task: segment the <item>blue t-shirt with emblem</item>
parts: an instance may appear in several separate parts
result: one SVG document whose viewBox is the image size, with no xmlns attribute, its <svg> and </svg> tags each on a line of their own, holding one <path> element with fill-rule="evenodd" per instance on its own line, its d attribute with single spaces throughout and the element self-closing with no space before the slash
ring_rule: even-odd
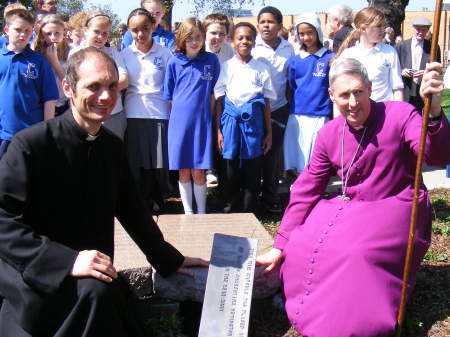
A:
<svg viewBox="0 0 450 337">
<path fill-rule="evenodd" d="M 57 100 L 59 96 L 58 90 L 54 74 L 50 65 L 43 55 L 33 51 L 27 46 L 22 52 L 18 53 L 8 50 L 5 46 L 0 52 L 0 139 L 5 140 L 11 140 L 15 133 L 38 122 L 43 121 L 44 117 L 44 103 L 48 101 Z"/>
</svg>

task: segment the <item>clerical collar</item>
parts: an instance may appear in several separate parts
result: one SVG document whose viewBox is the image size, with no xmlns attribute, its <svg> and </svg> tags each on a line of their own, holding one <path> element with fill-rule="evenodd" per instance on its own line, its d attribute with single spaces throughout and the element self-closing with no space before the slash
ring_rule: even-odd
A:
<svg viewBox="0 0 450 337">
<path fill-rule="evenodd" d="M 99 133 L 96 135 L 92 135 L 88 133 L 86 139 L 86 141 L 90 142 L 95 140 L 99 137 Z"/>
</svg>

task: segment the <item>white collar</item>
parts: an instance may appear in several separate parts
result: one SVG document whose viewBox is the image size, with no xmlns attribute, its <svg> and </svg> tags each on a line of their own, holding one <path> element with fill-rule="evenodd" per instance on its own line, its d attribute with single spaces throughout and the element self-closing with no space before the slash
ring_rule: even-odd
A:
<svg viewBox="0 0 450 337">
<path fill-rule="evenodd" d="M 412 47 L 415 47 L 419 45 L 419 46 L 423 47 L 423 45 L 424 41 L 422 40 L 423 41 L 419 41 L 416 39 L 417 38 L 413 36 L 411 40 L 413 41 L 411 43 Z"/>
<path fill-rule="evenodd" d="M 157 47 L 154 45 L 158 45 L 157 44 L 153 38 L 151 39 L 153 40 L 152 47 L 145 53 L 143 52 L 138 49 L 134 40 L 130 46 L 131 50 L 135 53 L 137 53 L 141 55 L 146 56 L 154 52 Z"/>
<path fill-rule="evenodd" d="M 362 43 L 359 42 L 361 41 L 357 41 L 355 45 L 355 47 L 359 48 L 361 50 L 366 51 L 368 52 L 373 50 L 376 51 L 380 51 L 383 43 L 382 42 L 378 42 L 376 45 L 371 48 L 365 48 Z"/>
<path fill-rule="evenodd" d="M 273 50 L 273 47 L 267 44 L 262 38 L 260 34 L 258 34 L 255 41 L 255 46 L 263 46 L 267 48 L 269 48 Z M 279 45 L 277 46 L 276 50 L 283 48 L 284 48 L 288 45 L 285 44 L 289 42 L 282 37 L 279 37 L 280 41 Z"/>
<path fill-rule="evenodd" d="M 303 49 L 300 49 L 299 52 L 299 57 L 303 59 L 311 55 L 312 55 L 312 54 L 308 52 Z M 321 57 L 325 54 L 328 49 L 327 49 L 324 47 L 321 48 L 313 54 L 314 55 L 320 57 Z"/>
</svg>

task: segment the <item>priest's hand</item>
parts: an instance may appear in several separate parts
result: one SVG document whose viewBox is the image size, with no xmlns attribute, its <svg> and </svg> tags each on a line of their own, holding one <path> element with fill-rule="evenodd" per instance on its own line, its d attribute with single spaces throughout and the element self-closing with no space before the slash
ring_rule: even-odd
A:
<svg viewBox="0 0 450 337">
<path fill-rule="evenodd" d="M 94 250 L 84 250 L 79 252 L 71 271 L 69 275 L 76 277 L 92 277 L 110 283 L 114 279 L 118 277 L 117 271 L 113 265 L 110 257 L 98 251 Z"/>
<path fill-rule="evenodd" d="M 278 269 L 280 267 L 282 260 L 282 252 L 280 249 L 272 248 L 270 251 L 264 254 L 257 257 L 256 261 L 256 265 L 261 266 L 266 266 L 266 268 L 262 273 L 261 275 L 265 275 L 273 271 Z"/>
<path fill-rule="evenodd" d="M 421 97 L 425 100 L 425 95 L 430 94 L 432 95 L 432 100 L 430 109 L 428 114 L 432 117 L 438 117 L 442 112 L 440 101 L 444 87 L 444 83 L 442 77 L 442 64 L 436 62 L 426 64 L 426 68 L 424 71 L 423 78 L 421 83 L 420 92 Z"/>
<path fill-rule="evenodd" d="M 209 266 L 209 262 L 203 259 L 199 258 L 185 257 L 184 261 L 180 267 L 177 271 L 178 273 L 190 276 L 194 276 L 194 275 L 190 269 L 189 271 L 189 267 L 207 267 Z"/>
</svg>

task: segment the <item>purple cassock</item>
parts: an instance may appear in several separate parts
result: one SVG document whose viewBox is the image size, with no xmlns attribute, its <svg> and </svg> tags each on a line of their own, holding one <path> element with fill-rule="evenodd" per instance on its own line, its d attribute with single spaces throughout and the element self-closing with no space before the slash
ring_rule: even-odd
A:
<svg viewBox="0 0 450 337">
<path fill-rule="evenodd" d="M 286 300 L 286 310 L 291 323 L 305 337 L 350 337 L 389 336 L 394 332 L 401 293 L 403 268 L 408 236 L 413 194 L 414 175 L 421 128 L 421 117 L 411 105 L 401 102 L 372 103 L 370 114 L 363 128 L 356 130 L 346 124 L 344 118 L 340 116 L 326 124 L 319 132 L 310 164 L 293 185 L 290 201 L 283 218 L 273 247 L 283 250 L 284 261 L 280 271 Z M 417 271 L 430 242 L 431 222 L 431 210 L 427 190 L 423 185 L 420 190 L 420 203 L 409 290 L 413 288 Z M 429 127 L 425 157 L 426 164 L 442 166 L 450 162 L 450 125 L 443 117 L 440 122 L 433 122 Z M 346 193 L 349 201 L 335 195 L 327 197 L 322 196 L 331 175 L 336 173 L 341 177 L 346 176 L 350 165 Z"/>
</svg>

